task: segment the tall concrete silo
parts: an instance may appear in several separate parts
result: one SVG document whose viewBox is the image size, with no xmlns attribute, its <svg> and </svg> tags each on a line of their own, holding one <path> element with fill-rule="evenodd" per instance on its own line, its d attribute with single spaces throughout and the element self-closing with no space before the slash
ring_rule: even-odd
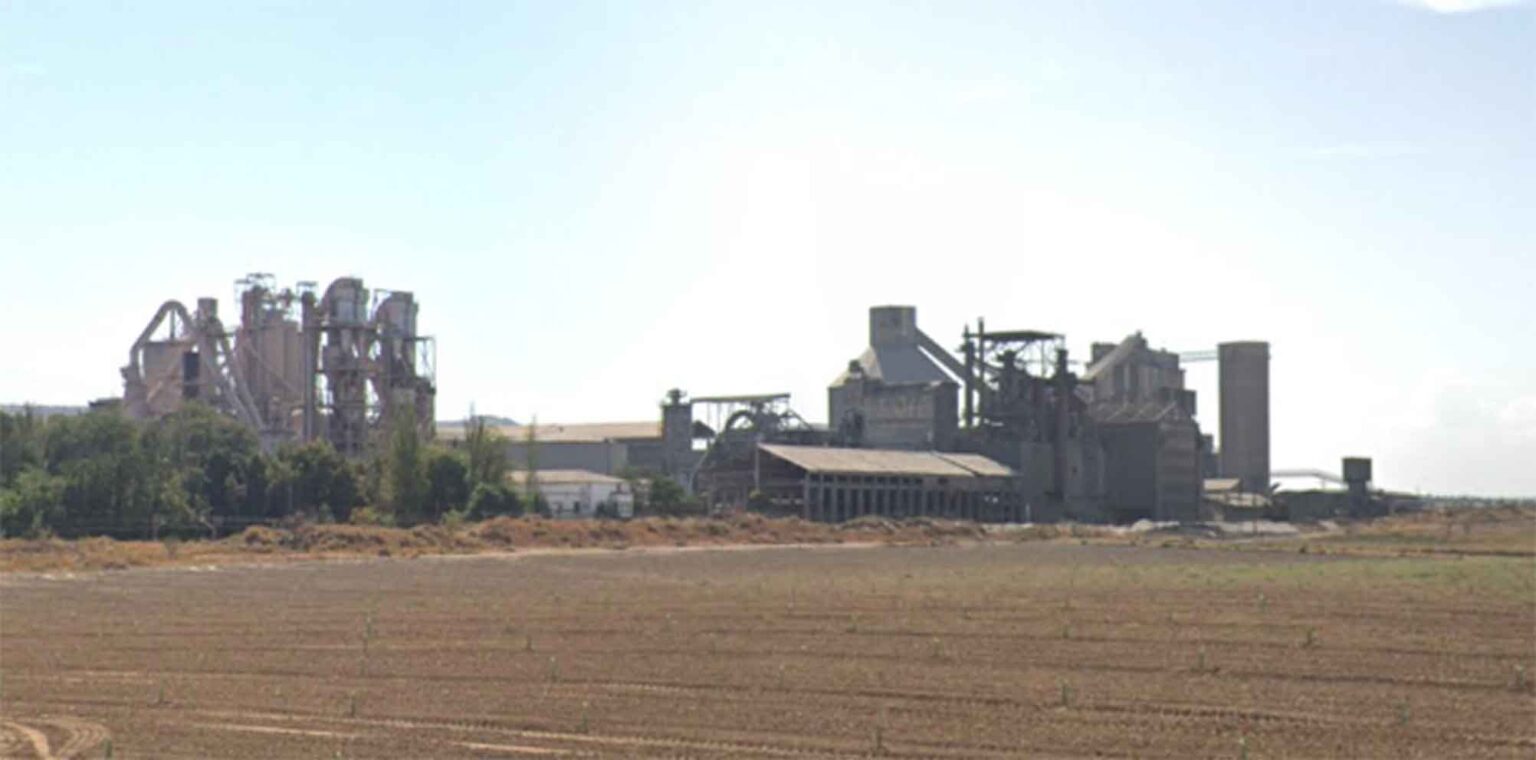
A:
<svg viewBox="0 0 1536 760">
<path fill-rule="evenodd" d="M 1270 483 L 1269 372 L 1269 343 L 1257 341 L 1223 343 L 1218 346 L 1220 414 L 1220 463 L 1222 476 L 1240 479 L 1243 490 L 1251 492 L 1267 492 Z"/>
</svg>

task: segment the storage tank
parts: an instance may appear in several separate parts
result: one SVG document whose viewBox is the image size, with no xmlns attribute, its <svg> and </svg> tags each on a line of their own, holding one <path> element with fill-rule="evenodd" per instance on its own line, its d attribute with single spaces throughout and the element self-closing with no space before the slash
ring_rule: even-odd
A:
<svg viewBox="0 0 1536 760">
<path fill-rule="evenodd" d="M 1267 493 L 1270 483 L 1269 379 L 1269 343 L 1260 341 L 1225 342 L 1218 346 L 1220 420 L 1220 464 L 1223 477 L 1240 479 L 1242 490 L 1254 493 Z"/>
</svg>

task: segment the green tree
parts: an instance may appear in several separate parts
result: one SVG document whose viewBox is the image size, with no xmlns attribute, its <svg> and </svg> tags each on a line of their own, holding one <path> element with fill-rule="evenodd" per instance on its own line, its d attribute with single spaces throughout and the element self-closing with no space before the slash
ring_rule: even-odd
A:
<svg viewBox="0 0 1536 760">
<path fill-rule="evenodd" d="M 144 453 L 162 466 L 161 481 L 174 480 L 184 492 L 180 498 L 163 498 L 168 514 L 160 517 L 173 517 L 172 524 L 241 527 L 252 520 L 261 518 L 266 498 L 266 468 L 256 435 L 246 426 L 201 404 L 192 403 L 148 424 L 140 434 Z"/>
<path fill-rule="evenodd" d="M 333 518 L 340 521 L 349 521 L 352 509 L 363 503 L 361 477 L 358 467 L 339 453 L 324 440 L 281 447 L 270 464 L 266 514 L 270 518 L 286 516 L 292 514 L 305 516 L 314 519 Z"/>
<path fill-rule="evenodd" d="M 418 523 L 426 516 L 429 486 L 426 473 L 425 455 L 413 412 L 398 409 L 389 423 L 387 442 L 380 461 L 380 502 L 392 515 L 397 524 L 408 525 Z"/>
<path fill-rule="evenodd" d="M 428 503 L 430 508 L 430 517 L 434 520 L 439 520 L 447 513 L 464 509 L 470 497 L 471 479 L 471 468 L 465 457 L 458 452 L 439 447 L 433 447 L 428 450 L 426 468 L 429 487 Z"/>
<path fill-rule="evenodd" d="M 475 486 L 468 503 L 468 514 L 474 519 L 485 519 L 498 516 L 521 516 L 524 511 L 523 501 L 515 491 L 503 484 L 494 484 L 482 483 Z"/>
<path fill-rule="evenodd" d="M 690 496 L 677 481 L 664 475 L 657 474 L 651 478 L 646 504 L 646 508 L 650 514 L 669 516 L 697 515 L 703 513 L 703 505 L 694 497 Z"/>
<path fill-rule="evenodd" d="M 27 407 L 19 414 L 0 413 L 0 488 L 12 486 L 18 474 L 27 467 L 41 467 L 44 463 L 44 452 L 45 424 Z"/>
<path fill-rule="evenodd" d="M 46 422 L 44 458 L 46 472 L 64 479 L 63 506 L 52 529 L 64 537 L 98 534 L 134 537 L 152 534 L 162 526 L 182 527 L 190 522 L 184 499 L 164 489 L 175 465 L 142 445 L 139 426 L 112 410 L 101 410 L 73 417 L 52 417 Z"/>
<path fill-rule="evenodd" d="M 467 480 L 471 487 L 481 484 L 504 485 L 509 466 L 506 438 L 500 431 L 490 426 L 484 417 L 471 414 L 465 423 L 464 448 L 468 458 Z"/>
<path fill-rule="evenodd" d="M 15 477 L 11 488 L 0 489 L 0 536 L 12 537 L 22 536 L 35 538 L 47 534 L 60 519 L 65 485 L 63 479 L 52 475 L 37 467 L 30 467 L 19 472 Z"/>
</svg>

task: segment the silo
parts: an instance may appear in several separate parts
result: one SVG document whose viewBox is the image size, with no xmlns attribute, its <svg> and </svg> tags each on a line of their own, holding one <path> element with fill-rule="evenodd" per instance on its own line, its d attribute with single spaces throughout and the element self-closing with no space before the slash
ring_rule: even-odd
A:
<svg viewBox="0 0 1536 760">
<path fill-rule="evenodd" d="M 1223 343 L 1218 346 L 1220 419 L 1220 464 L 1223 477 L 1240 478 L 1243 490 L 1251 492 L 1267 492 L 1270 482 L 1269 379 L 1269 343 L 1257 341 Z"/>
</svg>

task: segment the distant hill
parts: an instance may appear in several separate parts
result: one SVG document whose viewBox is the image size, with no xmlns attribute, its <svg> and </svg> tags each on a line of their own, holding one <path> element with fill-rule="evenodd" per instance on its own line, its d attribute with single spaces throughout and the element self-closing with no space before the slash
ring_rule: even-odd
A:
<svg viewBox="0 0 1536 760">
<path fill-rule="evenodd" d="M 476 417 L 484 420 L 488 425 L 495 426 L 516 426 L 520 424 L 508 417 L 493 415 L 476 415 Z M 465 419 L 451 419 L 449 420 L 437 420 L 435 424 L 440 428 L 456 428 L 463 427 Z"/>
</svg>

